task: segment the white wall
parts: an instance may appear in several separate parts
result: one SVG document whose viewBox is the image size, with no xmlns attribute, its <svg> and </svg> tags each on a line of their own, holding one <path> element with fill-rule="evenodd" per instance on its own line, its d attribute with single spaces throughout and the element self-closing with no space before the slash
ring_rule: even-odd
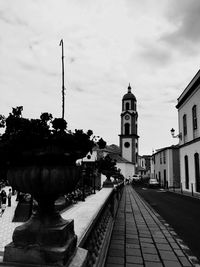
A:
<svg viewBox="0 0 200 267">
<path fill-rule="evenodd" d="M 157 179 L 159 179 L 159 171 L 161 175 L 161 184 L 165 183 L 164 182 L 164 170 L 166 170 L 166 181 L 168 182 L 168 186 L 173 186 L 173 172 L 172 149 L 165 149 L 165 162 L 164 164 L 163 157 L 163 150 L 155 154 L 155 165 L 151 166 L 153 167 L 153 172 L 155 169 L 155 178 L 157 174 Z M 162 157 L 162 165 L 160 162 L 160 157 Z"/>
<path fill-rule="evenodd" d="M 123 146 L 122 153 L 122 157 L 131 162 L 132 162 L 132 139 L 130 138 L 123 138 L 122 141 L 122 148 Z M 129 142 L 130 144 L 130 145 L 127 149 L 124 145 L 125 142 Z"/>
<path fill-rule="evenodd" d="M 192 191 L 191 190 L 191 183 L 193 183 L 193 189 L 195 193 L 196 189 L 195 173 L 194 154 L 196 153 L 200 153 L 200 141 L 194 142 L 189 142 L 194 140 L 195 138 L 200 136 L 200 86 L 198 86 L 195 91 L 191 94 L 181 107 L 180 106 L 178 110 L 179 126 L 179 130 L 182 134 L 183 136 L 183 115 L 186 114 L 187 118 L 187 138 L 184 142 L 184 135 L 183 137 L 179 144 L 181 145 L 186 144 L 182 147 L 180 147 L 180 172 L 181 182 L 184 190 Z M 193 130 L 192 109 L 192 108 L 195 104 L 197 108 L 197 130 L 196 135 L 194 138 Z M 189 189 L 185 189 L 185 162 L 184 158 L 187 154 L 188 158 L 189 174 Z"/>
<path fill-rule="evenodd" d="M 186 154 L 188 157 L 189 175 L 189 188 L 188 190 L 191 191 L 191 183 L 193 183 L 193 187 L 194 193 L 196 190 L 196 188 L 195 183 L 196 185 L 195 176 L 195 172 L 194 155 L 195 153 L 199 153 L 200 156 L 200 142 L 196 142 L 187 146 L 181 147 L 180 150 L 180 164 L 181 182 L 184 190 L 187 190 L 185 187 L 185 162 L 184 158 Z"/>
<path fill-rule="evenodd" d="M 187 116 L 187 139 L 186 141 L 188 142 L 194 139 L 193 136 L 193 129 L 192 112 L 192 108 L 195 104 L 197 107 L 197 123 L 198 127 L 197 131 L 197 135 L 196 137 L 200 136 L 199 134 L 200 120 L 200 115 L 199 117 L 200 111 L 200 88 L 198 87 L 199 89 L 194 92 L 183 105 L 179 108 L 178 112 L 179 126 L 179 133 L 181 132 L 183 137 L 183 115 L 186 114 Z M 184 136 L 181 141 L 180 139 L 180 144 L 184 144 Z"/>
</svg>

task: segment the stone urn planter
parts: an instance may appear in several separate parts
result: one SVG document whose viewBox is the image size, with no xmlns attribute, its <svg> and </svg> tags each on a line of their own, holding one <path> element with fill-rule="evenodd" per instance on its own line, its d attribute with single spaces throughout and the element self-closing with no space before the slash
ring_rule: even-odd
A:
<svg viewBox="0 0 200 267">
<path fill-rule="evenodd" d="M 114 186 L 112 181 L 111 180 L 111 176 L 115 174 L 116 170 L 116 161 L 112 159 L 109 155 L 104 156 L 106 157 L 100 159 L 98 162 L 98 171 L 107 177 L 103 184 L 103 187 L 112 187 Z"/>
<path fill-rule="evenodd" d="M 72 219 L 64 220 L 55 208 L 55 202 L 58 197 L 62 195 L 73 191 L 80 178 L 81 167 L 76 165 L 76 160 L 84 157 L 98 143 L 100 147 L 106 144 L 104 140 L 99 138 L 96 143 L 91 130 L 86 133 L 81 130 L 75 130 L 74 133 L 66 130 L 67 123 L 64 119 L 58 118 L 53 120 L 52 115 L 48 113 L 43 113 L 39 119 L 27 119 L 23 118 L 21 112 L 23 107 L 18 107 L 6 118 L 0 114 L 0 127 L 7 125 L 5 132 L 0 139 L 0 158 L 1 164 L 7 171 L 7 178 L 10 185 L 15 189 L 21 192 L 31 194 L 38 204 L 36 209 L 28 221 L 14 230 L 13 235 L 13 241 L 5 247 L 3 261 L 7 264 L 20 264 L 41 266 L 45 265 L 52 266 L 67 266 L 75 250 L 77 241 L 77 237 L 74 232 L 74 222 Z"/>
<path fill-rule="evenodd" d="M 108 170 L 102 170 L 101 173 L 106 176 L 106 179 L 103 183 L 103 187 L 113 187 L 114 185 L 112 181 L 111 182 L 112 171 Z"/>
<path fill-rule="evenodd" d="M 7 177 L 10 185 L 21 192 L 30 193 L 37 202 L 38 204 L 34 213 L 29 220 L 20 226 L 16 227 L 13 234 L 13 242 L 9 244 L 5 247 L 4 260 L 6 262 L 10 262 L 34 264 L 45 264 L 61 266 L 65 266 L 70 257 L 74 253 L 76 246 L 77 238 L 74 232 L 74 224 L 73 220 L 64 220 L 56 209 L 54 204 L 56 199 L 61 195 L 73 191 L 80 177 L 80 167 L 76 166 L 71 166 L 59 165 L 59 161 L 54 164 L 48 165 L 45 164 L 37 165 L 17 166 L 9 168 Z"/>
</svg>

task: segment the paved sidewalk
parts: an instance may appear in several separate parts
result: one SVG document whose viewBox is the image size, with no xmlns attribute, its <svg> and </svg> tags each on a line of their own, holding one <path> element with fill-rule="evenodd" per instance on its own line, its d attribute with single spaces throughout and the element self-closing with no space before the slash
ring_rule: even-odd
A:
<svg viewBox="0 0 200 267">
<path fill-rule="evenodd" d="M 12 223 L 12 221 L 16 207 L 18 202 L 16 200 L 16 195 L 13 195 L 11 199 L 11 207 L 6 206 L 6 209 L 4 213 L 0 219 L 0 258 L 3 254 L 5 245 L 6 245 L 11 242 L 12 236 L 12 234 L 16 226 L 20 225 L 22 223 Z M 9 186 L 5 186 L 7 187 L 3 188 L 6 192 L 8 195 Z"/>
<path fill-rule="evenodd" d="M 132 187 L 131 185 L 127 185 L 124 190 L 124 191 L 117 215 L 112 235 L 106 263 L 105 267 L 117 267 L 121 266 L 132 267 L 143 267 L 141 266 L 150 267 L 180 267 L 199 266 L 196 258 L 189 255 L 180 239 L 177 238 L 176 233 L 169 228 L 155 211 L 147 204 L 142 200 Z"/>
</svg>

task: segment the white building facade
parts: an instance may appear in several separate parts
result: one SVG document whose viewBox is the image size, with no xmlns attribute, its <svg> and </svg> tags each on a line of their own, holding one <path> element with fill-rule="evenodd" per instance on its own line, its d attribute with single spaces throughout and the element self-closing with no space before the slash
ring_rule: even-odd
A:
<svg viewBox="0 0 200 267">
<path fill-rule="evenodd" d="M 137 173 L 143 177 L 145 178 L 146 177 L 150 177 L 151 171 L 151 156 L 149 155 L 144 155 L 142 156 L 138 156 L 138 162 Z"/>
<path fill-rule="evenodd" d="M 157 179 L 162 187 L 166 188 L 169 187 L 179 187 L 180 185 L 180 176 L 179 155 L 179 150 L 178 146 L 169 146 L 171 147 L 167 147 L 157 150 L 154 154 L 153 152 L 151 163 L 151 177 L 153 177 Z"/>
<path fill-rule="evenodd" d="M 200 194 L 200 165 L 199 161 L 200 149 L 200 69 L 180 96 L 177 103 L 176 108 L 178 109 L 179 131 L 179 136 L 180 158 L 180 164 L 181 184 L 184 190 L 189 191 L 193 191 Z"/>
</svg>

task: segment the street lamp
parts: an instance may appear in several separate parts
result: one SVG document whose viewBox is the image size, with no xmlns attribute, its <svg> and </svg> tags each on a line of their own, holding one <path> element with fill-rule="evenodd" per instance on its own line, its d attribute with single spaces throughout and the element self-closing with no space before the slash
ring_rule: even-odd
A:
<svg viewBox="0 0 200 267">
<path fill-rule="evenodd" d="M 182 140 L 182 133 L 180 133 L 176 135 L 175 136 L 175 131 L 172 127 L 171 131 L 170 131 L 173 138 L 180 138 L 178 139 Z"/>
</svg>

